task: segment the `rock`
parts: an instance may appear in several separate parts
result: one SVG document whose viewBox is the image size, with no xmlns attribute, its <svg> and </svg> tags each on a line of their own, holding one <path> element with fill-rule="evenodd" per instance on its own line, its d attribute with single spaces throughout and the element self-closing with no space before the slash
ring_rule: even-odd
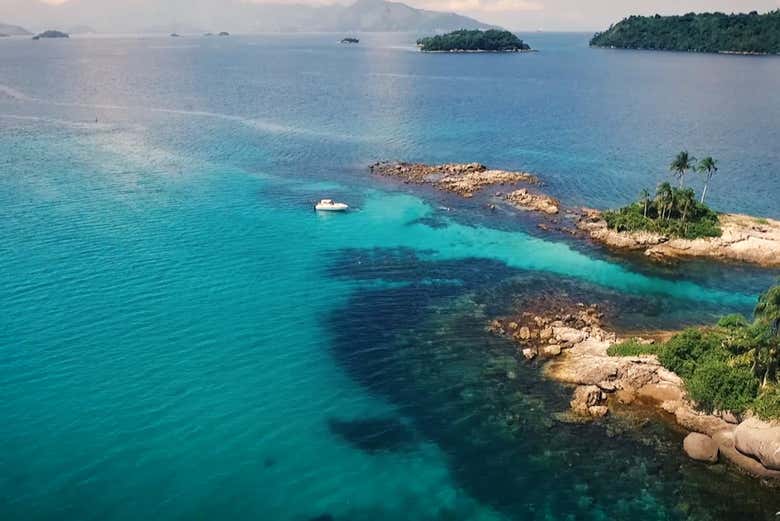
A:
<svg viewBox="0 0 780 521">
<path fill-rule="evenodd" d="M 520 339 L 524 340 L 528 340 L 531 336 L 530 330 L 528 327 L 524 326 L 519 329 L 519 330 L 518 334 Z"/>
<path fill-rule="evenodd" d="M 602 406 L 592 406 L 588 408 L 588 411 L 591 417 L 603 417 L 607 415 L 609 411 L 607 406 L 600 405 Z"/>
<path fill-rule="evenodd" d="M 574 413 L 585 416 L 603 416 L 607 413 L 601 409 L 602 403 L 606 400 L 606 396 L 598 386 L 588 385 L 590 386 L 580 386 L 576 388 L 570 403 L 571 408 Z"/>
<path fill-rule="evenodd" d="M 577 329 L 569 327 L 555 327 L 553 330 L 553 336 L 558 340 L 562 342 L 569 342 L 573 344 L 579 343 L 583 341 L 588 337 L 587 333 Z"/>
<path fill-rule="evenodd" d="M 664 382 L 660 382 L 658 383 L 652 383 L 639 388 L 638 391 L 638 395 L 644 398 L 648 398 L 660 403 L 669 402 L 680 402 L 683 398 L 683 390 L 678 386 Z"/>
<path fill-rule="evenodd" d="M 720 430 L 713 435 L 713 440 L 718 444 L 719 448 L 720 454 L 739 467 L 750 475 L 761 478 L 770 478 L 780 480 L 780 471 L 775 470 L 771 470 L 763 466 L 760 462 L 753 458 L 743 454 L 736 449 L 734 442 L 734 428 L 730 429 Z"/>
<path fill-rule="evenodd" d="M 517 330 L 519 326 L 518 325 L 517 323 L 513 321 L 508 324 L 509 329 L 513 330 L 513 331 Z"/>
<path fill-rule="evenodd" d="M 636 398 L 636 393 L 631 389 L 621 389 L 616 392 L 615 396 L 619 403 L 624 404 L 630 404 L 634 402 Z"/>
<path fill-rule="evenodd" d="M 717 432 L 726 429 L 734 428 L 720 418 L 695 411 L 689 406 L 684 405 L 675 410 L 675 418 L 678 424 L 684 427 L 688 430 L 705 434 L 712 436 Z"/>
<path fill-rule="evenodd" d="M 534 211 L 552 215 L 559 213 L 560 209 L 560 201 L 545 194 L 539 194 L 530 192 L 526 189 L 518 189 L 506 195 L 505 199 L 514 206 L 520 209 Z"/>
<path fill-rule="evenodd" d="M 738 425 L 734 432 L 734 441 L 736 449 L 741 453 L 756 459 L 767 469 L 780 471 L 780 422 L 766 422 L 754 417 L 746 420 Z"/>
<path fill-rule="evenodd" d="M 686 454 L 691 458 L 695 460 L 712 463 L 716 463 L 718 459 L 719 450 L 718 446 L 713 439 L 706 435 L 694 432 L 687 435 L 683 443 L 683 448 Z"/>
<path fill-rule="evenodd" d="M 542 348 L 542 353 L 546 356 L 551 357 L 560 355 L 562 351 L 560 345 L 554 344 L 556 345 L 547 345 Z"/>
<path fill-rule="evenodd" d="M 530 360 L 536 357 L 536 349 L 526 348 L 522 350 L 522 353 L 525 358 L 525 359 Z"/>
<path fill-rule="evenodd" d="M 369 168 L 372 173 L 388 176 L 398 177 L 406 182 L 420 184 L 430 184 L 441 190 L 453 192 L 467 198 L 472 197 L 477 192 L 483 188 L 494 185 L 524 183 L 535 184 L 539 182 L 537 177 L 525 172 L 513 172 L 501 170 L 490 170 L 485 166 L 478 163 L 429 165 L 418 163 L 386 162 L 374 163 Z"/>
<path fill-rule="evenodd" d="M 551 328 L 544 328 L 540 330 L 539 334 L 539 338 L 542 340 L 549 340 L 553 335 L 553 329 Z"/>
</svg>

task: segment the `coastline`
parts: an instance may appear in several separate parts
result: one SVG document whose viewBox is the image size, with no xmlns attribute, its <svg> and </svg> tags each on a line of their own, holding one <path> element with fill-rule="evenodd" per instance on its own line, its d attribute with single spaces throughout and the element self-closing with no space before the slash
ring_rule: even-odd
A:
<svg viewBox="0 0 780 521">
<path fill-rule="evenodd" d="M 463 49 L 441 50 L 426 50 L 420 49 L 420 53 L 433 54 L 481 54 L 485 53 L 494 54 L 503 54 L 526 53 L 533 53 L 540 52 L 536 49 L 522 49 L 500 50 L 471 50 Z"/>
<path fill-rule="evenodd" d="M 641 252 L 648 258 L 658 261 L 675 261 L 689 259 L 702 259 L 723 262 L 739 262 L 772 269 L 780 268 L 780 221 L 771 219 L 738 214 L 719 214 L 723 233 L 720 237 L 693 239 L 673 238 L 646 232 L 619 232 L 608 228 L 600 210 L 579 207 L 567 208 L 558 200 L 539 189 L 544 184 L 535 174 L 493 169 L 478 163 L 449 163 L 439 165 L 387 161 L 370 164 L 369 171 L 374 174 L 399 179 L 406 183 L 428 185 L 442 191 L 454 193 L 464 198 L 471 198 L 489 187 L 513 187 L 507 194 L 502 191 L 493 193 L 487 208 L 494 211 L 497 204 L 505 204 L 516 209 L 533 212 L 548 220 L 537 225 L 542 230 L 556 229 L 618 252 Z"/>
<path fill-rule="evenodd" d="M 688 397 L 682 379 L 662 366 L 655 355 L 629 356 L 610 356 L 607 351 L 610 346 L 626 339 L 602 325 L 603 314 L 595 304 L 550 302 L 540 302 L 538 309 L 492 320 L 487 327 L 489 332 L 512 339 L 526 360 L 541 360 L 544 377 L 574 387 L 569 412 L 557 415 L 558 421 L 575 422 L 596 420 L 625 407 L 646 416 L 657 416 L 669 424 L 689 432 L 681 449 L 693 459 L 707 463 L 717 463 L 721 457 L 747 475 L 765 480 L 772 486 L 780 486 L 780 421 L 766 422 L 754 417 L 740 418 L 727 412 L 709 414 L 698 410 Z M 669 334 L 648 332 L 640 342 L 652 343 Z"/>
<path fill-rule="evenodd" d="M 590 44 L 589 47 L 598 49 L 615 50 L 645 51 L 652 52 L 679 53 L 691 53 L 698 54 L 721 55 L 744 56 L 763 57 L 780 56 L 780 53 L 757 52 L 747 51 L 722 50 L 716 51 L 704 51 L 689 49 L 664 49 L 633 47 L 626 47 L 599 45 Z"/>
<path fill-rule="evenodd" d="M 515 316 L 493 319 L 486 328 L 495 335 L 511 338 L 525 360 L 542 360 L 544 377 L 575 387 L 570 412 L 557 418 L 561 421 L 587 421 L 605 416 L 620 405 L 662 417 L 668 423 L 689 432 L 683 449 L 693 459 L 714 463 L 721 457 L 744 473 L 780 487 L 780 421 L 766 422 L 754 417 L 739 418 L 730 413 L 703 413 L 688 398 L 683 380 L 679 376 L 663 367 L 655 355 L 613 357 L 608 354 L 608 348 L 622 340 L 616 331 L 608 331 L 602 323 L 604 315 L 595 304 L 553 301 L 539 303 L 534 312 L 527 310 Z M 623 251 L 643 250 L 651 259 L 703 258 L 708 260 L 749 262 L 764 267 L 780 267 L 780 221 L 724 213 L 723 237 L 715 239 L 673 240 L 653 234 L 628 234 L 607 230 L 600 211 L 588 209 L 566 209 L 555 199 L 539 190 L 542 181 L 534 174 L 491 169 L 479 163 L 431 165 L 399 162 L 379 162 L 369 166 L 371 173 L 398 179 L 409 184 L 425 185 L 469 199 L 488 188 L 510 186 L 510 192 L 494 191 L 486 207 L 492 210 L 502 203 L 521 210 L 533 212 L 555 225 L 556 229 Z M 652 343 L 666 339 L 673 333 L 668 332 L 640 332 L 641 342 Z M 558 226 L 559 213 L 569 221 L 567 226 Z M 541 221 L 538 226 L 544 230 L 554 228 Z"/>
</svg>

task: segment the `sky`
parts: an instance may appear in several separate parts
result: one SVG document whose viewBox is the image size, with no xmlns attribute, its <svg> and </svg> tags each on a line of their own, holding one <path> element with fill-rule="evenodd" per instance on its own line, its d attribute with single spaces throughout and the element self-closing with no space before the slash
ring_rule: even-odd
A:
<svg viewBox="0 0 780 521">
<path fill-rule="evenodd" d="M 585 31 L 600 30 L 631 14 L 680 14 L 693 11 L 747 12 L 753 10 L 763 12 L 780 8 L 780 0 L 397 0 L 416 7 L 440 11 L 450 11 L 474 17 L 482 21 L 513 29 L 530 30 L 580 30 Z M 39 2 L 58 4 L 76 0 L 0 0 L 0 13 L 3 13 L 2 4 L 14 5 L 14 10 L 23 11 Z M 242 0 L 247 2 L 260 3 L 288 4 L 304 3 L 308 4 L 351 3 L 353 0 Z M 104 6 L 115 2 L 130 3 L 137 0 L 103 0 Z M 222 0 L 213 0 L 217 6 Z M 162 5 L 168 0 L 158 0 Z M 19 13 L 20 17 L 29 13 Z"/>
</svg>

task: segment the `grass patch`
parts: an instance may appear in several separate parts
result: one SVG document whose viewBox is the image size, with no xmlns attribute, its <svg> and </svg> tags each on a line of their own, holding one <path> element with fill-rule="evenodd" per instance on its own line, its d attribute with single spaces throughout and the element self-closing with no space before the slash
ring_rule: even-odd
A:
<svg viewBox="0 0 780 521">
<path fill-rule="evenodd" d="M 613 357 L 630 356 L 653 355 L 658 353 L 659 346 L 655 344 L 646 344 L 639 342 L 637 339 L 633 338 L 624 342 L 612 345 L 607 350 L 608 355 Z"/>
<path fill-rule="evenodd" d="M 780 387 L 774 387 L 763 391 L 756 399 L 753 405 L 754 412 L 761 418 L 765 420 L 768 420 L 780 418 Z"/>
</svg>

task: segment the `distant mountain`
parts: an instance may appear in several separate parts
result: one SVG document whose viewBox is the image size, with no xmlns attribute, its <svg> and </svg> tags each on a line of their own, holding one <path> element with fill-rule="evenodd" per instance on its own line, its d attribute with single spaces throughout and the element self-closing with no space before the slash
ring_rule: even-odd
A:
<svg viewBox="0 0 780 521">
<path fill-rule="evenodd" d="M 321 6 L 286 4 L 263 4 L 234 0 L 73 0 L 57 5 L 46 4 L 35 0 L 1 0 L 0 17 L 13 17 L 15 21 L 37 27 L 60 26 L 88 26 L 102 32 L 147 32 L 151 28 L 193 28 L 198 32 L 227 30 L 234 33 L 278 32 L 360 32 L 397 31 L 425 33 L 462 29 L 486 29 L 495 27 L 458 14 L 417 9 L 401 3 L 382 0 L 360 0 L 347 6 L 337 4 Z"/>
<path fill-rule="evenodd" d="M 11 36 L 24 35 L 31 35 L 32 33 L 23 28 L 19 26 L 12 25 L 0 23 L 0 34 Z"/>
</svg>

